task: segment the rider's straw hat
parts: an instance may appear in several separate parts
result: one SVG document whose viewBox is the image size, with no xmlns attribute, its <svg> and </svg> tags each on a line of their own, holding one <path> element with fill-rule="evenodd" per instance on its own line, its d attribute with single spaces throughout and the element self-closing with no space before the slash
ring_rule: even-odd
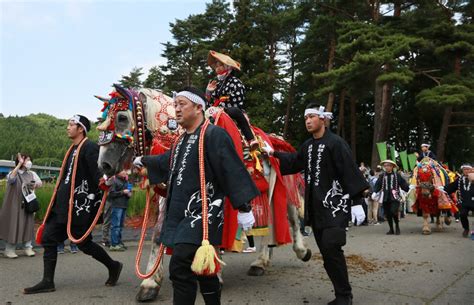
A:
<svg viewBox="0 0 474 305">
<path fill-rule="evenodd" d="M 388 163 L 394 166 L 394 167 L 398 167 L 396 163 L 393 161 L 388 159 L 383 161 L 379 164 L 382 166 L 386 163 Z"/>
<path fill-rule="evenodd" d="M 215 51 L 211 50 L 208 55 L 207 61 L 209 66 L 213 67 L 217 61 L 236 69 L 240 71 L 241 64 L 238 62 L 234 60 L 229 56 Z"/>
</svg>

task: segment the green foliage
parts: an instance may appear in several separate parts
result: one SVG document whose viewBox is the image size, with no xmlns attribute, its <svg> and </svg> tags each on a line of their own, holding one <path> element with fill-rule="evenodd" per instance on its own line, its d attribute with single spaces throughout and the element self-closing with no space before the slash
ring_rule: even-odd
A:
<svg viewBox="0 0 474 305">
<path fill-rule="evenodd" d="M 140 68 L 134 67 L 130 73 L 129 75 L 123 76 L 122 77 L 122 78 L 119 82 L 120 85 L 126 88 L 140 88 L 142 85 L 140 78 L 143 74 L 142 69 L 144 68 Z"/>
<path fill-rule="evenodd" d="M 375 86 L 389 85 L 392 104 L 388 140 L 396 144 L 397 150 L 416 150 L 423 141 L 430 141 L 436 148 L 444 107 L 453 104 L 455 112 L 472 111 L 474 74 L 474 33 L 472 1 L 381 1 L 391 11 L 381 15 L 374 14 L 370 1 L 354 1 L 348 0 L 332 1 L 240 0 L 232 3 L 215 0 L 207 4 L 205 11 L 174 22 L 169 25 L 174 40 L 165 42 L 162 56 L 168 61 L 164 66 L 151 68 L 148 78 L 142 85 L 163 89 L 167 92 L 191 84 L 204 91 L 213 71 L 207 66 L 207 53 L 211 49 L 229 54 L 242 64 L 242 72 L 237 75 L 247 88 L 245 107 L 252 123 L 269 132 L 281 133 L 287 121 L 287 140 L 298 146 L 307 136 L 301 113 L 308 102 L 317 102 L 325 106 L 330 93 L 334 98 L 333 110 L 336 121 L 330 127 L 335 130 L 339 119 L 346 127 L 337 132 L 346 138 L 349 134 L 350 118 L 349 98 L 356 97 L 356 139 L 358 159 L 368 161 L 372 152 L 374 127 Z M 454 142 L 459 150 L 447 149 L 447 161 L 453 164 L 461 161 L 474 145 L 471 128 L 451 129 L 445 146 L 452 147 Z M 334 41 L 335 51 L 332 66 L 327 66 Z M 345 95 L 345 110 L 341 107 L 342 91 Z M 392 15 L 397 5 L 401 5 L 399 15 Z M 462 134 L 467 139 L 458 142 Z"/>
<path fill-rule="evenodd" d="M 4 159 L 9 160 L 19 152 L 23 152 L 32 156 L 33 162 L 39 165 L 47 165 L 51 162 L 56 165 L 61 163 L 65 153 L 71 143 L 66 132 L 67 120 L 62 119 L 58 119 L 50 115 L 41 114 L 34 114 L 23 117 L 14 116 L 8 117 L 0 117 L 0 130 L 2 130 L 2 141 L 0 141 L 0 159 Z M 98 137 L 98 133 L 96 129 L 96 125 L 92 124 L 91 131 L 87 134 L 91 140 L 96 141 Z"/>
</svg>

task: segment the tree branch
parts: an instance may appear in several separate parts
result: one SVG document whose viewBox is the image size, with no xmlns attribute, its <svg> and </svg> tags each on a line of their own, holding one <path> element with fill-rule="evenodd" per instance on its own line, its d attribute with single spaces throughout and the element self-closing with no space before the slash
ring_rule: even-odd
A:
<svg viewBox="0 0 474 305">
<path fill-rule="evenodd" d="M 451 124 L 453 125 L 448 125 L 449 128 L 456 127 L 474 127 L 474 124 Z"/>
</svg>

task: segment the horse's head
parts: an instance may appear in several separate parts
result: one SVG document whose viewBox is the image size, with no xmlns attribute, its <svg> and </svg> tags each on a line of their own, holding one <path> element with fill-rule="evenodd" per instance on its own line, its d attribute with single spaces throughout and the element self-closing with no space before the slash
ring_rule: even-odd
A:
<svg viewBox="0 0 474 305">
<path fill-rule="evenodd" d="M 111 176 L 131 166 L 131 161 L 134 151 L 136 155 L 158 154 L 168 150 L 181 129 L 177 125 L 175 118 L 175 110 L 173 104 L 173 99 L 165 95 L 160 91 L 149 89 L 141 89 L 137 92 L 114 85 L 116 90 L 110 94 L 110 99 L 99 98 L 104 102 L 103 115 L 103 122 L 97 127 L 100 132 L 99 141 L 100 148 L 99 157 L 99 167 L 106 175 Z"/>
<path fill-rule="evenodd" d="M 133 116 L 133 99 L 139 96 L 133 91 L 116 86 L 116 90 L 110 94 L 110 99 L 100 98 L 104 103 L 102 122 L 97 128 L 99 131 L 99 143 L 100 147 L 98 163 L 99 168 L 108 176 L 115 175 L 123 169 L 130 166 L 134 145 L 134 135 L 136 130 L 135 122 Z"/>
<path fill-rule="evenodd" d="M 433 173 L 431 167 L 427 164 L 423 164 L 422 166 L 418 168 L 417 176 L 418 182 L 418 186 L 420 187 L 421 191 L 421 195 L 426 198 L 427 198 L 431 197 L 434 190 L 435 189 L 433 183 Z"/>
</svg>

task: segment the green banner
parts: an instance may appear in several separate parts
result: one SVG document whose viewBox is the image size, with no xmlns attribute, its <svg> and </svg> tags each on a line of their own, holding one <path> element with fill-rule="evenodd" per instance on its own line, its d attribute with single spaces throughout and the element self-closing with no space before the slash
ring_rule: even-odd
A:
<svg viewBox="0 0 474 305">
<path fill-rule="evenodd" d="M 396 157 L 397 159 L 398 155 L 398 152 L 396 150 L 394 145 L 391 145 L 390 148 L 390 154 L 391 158 L 390 159 L 396 163 L 397 163 Z"/>
<path fill-rule="evenodd" d="M 409 171 L 410 169 L 409 167 L 407 151 L 405 149 L 403 152 L 402 150 L 399 154 L 401 160 L 402 166 L 405 171 Z"/>
<path fill-rule="evenodd" d="M 383 161 L 387 159 L 387 149 L 386 142 L 379 142 L 381 143 L 376 143 L 378 152 L 379 154 L 380 160 Z"/>
<path fill-rule="evenodd" d="M 416 155 L 414 153 L 409 155 L 408 154 L 408 158 L 410 169 L 412 170 L 416 167 L 417 159 Z"/>
</svg>

